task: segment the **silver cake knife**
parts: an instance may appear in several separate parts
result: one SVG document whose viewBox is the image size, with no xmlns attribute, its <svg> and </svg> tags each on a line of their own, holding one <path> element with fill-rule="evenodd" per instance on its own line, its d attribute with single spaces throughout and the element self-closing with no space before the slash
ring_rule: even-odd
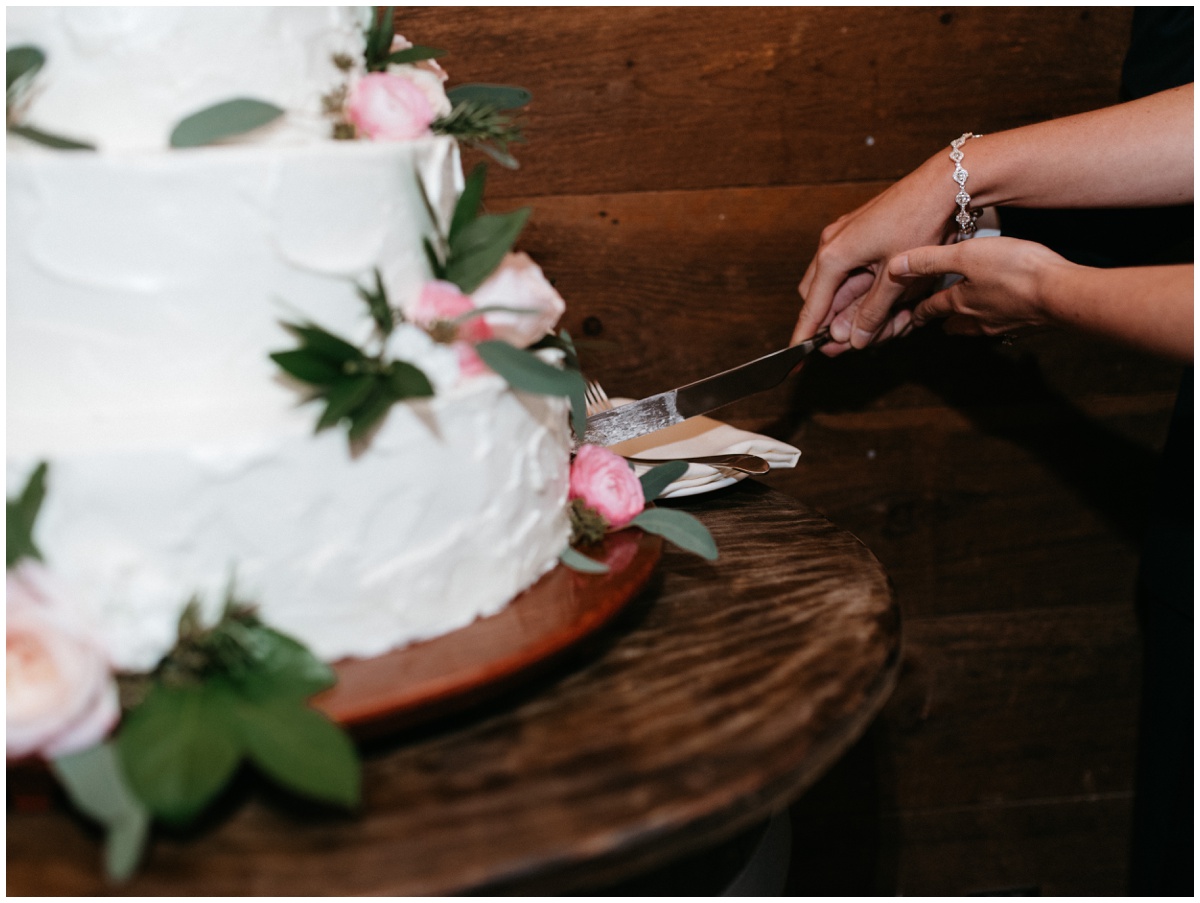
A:
<svg viewBox="0 0 1200 903">
<path fill-rule="evenodd" d="M 606 446 L 654 432 L 692 417 L 710 412 L 740 399 L 778 385 L 811 353 L 829 340 L 828 330 L 823 330 L 804 342 L 767 355 L 734 368 L 672 390 L 654 395 L 587 418 L 587 429 L 581 443 Z"/>
</svg>

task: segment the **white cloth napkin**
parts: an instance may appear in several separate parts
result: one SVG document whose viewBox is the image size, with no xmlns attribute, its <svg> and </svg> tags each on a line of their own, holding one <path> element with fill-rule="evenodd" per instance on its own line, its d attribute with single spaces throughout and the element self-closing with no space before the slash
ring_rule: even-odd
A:
<svg viewBox="0 0 1200 903">
<path fill-rule="evenodd" d="M 799 449 L 770 437 L 742 430 L 712 418 L 699 416 L 648 435 L 612 445 L 611 450 L 625 456 L 673 459 L 731 453 L 743 453 L 757 455 L 767 461 L 773 469 L 794 468 L 801 454 Z M 707 465 L 691 464 L 683 476 L 669 485 L 660 497 L 692 494 L 730 484 L 744 478 L 746 474 L 732 473 Z M 649 469 L 648 465 L 635 464 L 635 470 L 640 474 Z M 612 400 L 615 406 L 629 403 L 630 399 L 617 398 Z"/>
</svg>

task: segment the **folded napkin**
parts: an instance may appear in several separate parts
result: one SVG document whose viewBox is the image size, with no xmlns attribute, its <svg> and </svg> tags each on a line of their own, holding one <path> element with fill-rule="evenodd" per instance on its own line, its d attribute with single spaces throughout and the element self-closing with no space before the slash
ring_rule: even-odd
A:
<svg viewBox="0 0 1200 903">
<path fill-rule="evenodd" d="M 767 461 L 773 469 L 791 468 L 796 466 L 801 453 L 799 449 L 770 437 L 742 430 L 712 418 L 698 416 L 650 434 L 613 445 L 610 450 L 625 456 L 673 459 L 732 453 L 754 454 Z M 691 464 L 683 476 L 669 485 L 660 497 L 694 494 L 725 486 L 744 478 L 745 474 L 721 470 L 708 465 Z M 650 469 L 649 465 L 634 464 L 635 470 L 640 474 Z M 615 406 L 629 403 L 629 399 L 612 399 Z"/>
</svg>

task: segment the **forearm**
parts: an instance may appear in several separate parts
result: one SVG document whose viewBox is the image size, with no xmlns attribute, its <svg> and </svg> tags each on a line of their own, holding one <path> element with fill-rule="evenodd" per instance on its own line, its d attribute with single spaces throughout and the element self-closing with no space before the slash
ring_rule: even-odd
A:
<svg viewBox="0 0 1200 903">
<path fill-rule="evenodd" d="M 1046 316 L 1061 325 L 1124 343 L 1151 353 L 1187 363 L 1193 362 L 1194 284 L 1194 265 L 1101 269 L 1068 264 L 1055 267 L 1045 275 L 1040 293 Z"/>
<path fill-rule="evenodd" d="M 1190 203 L 1193 199 L 1193 85 L 1188 85 L 1123 104 L 971 139 L 963 147 L 963 167 L 970 172 L 966 186 L 974 210 L 999 205 L 1046 208 L 1161 206 Z M 944 175 L 948 205 L 955 188 L 949 178 L 954 165 L 942 151 L 922 166 L 935 176 Z"/>
</svg>

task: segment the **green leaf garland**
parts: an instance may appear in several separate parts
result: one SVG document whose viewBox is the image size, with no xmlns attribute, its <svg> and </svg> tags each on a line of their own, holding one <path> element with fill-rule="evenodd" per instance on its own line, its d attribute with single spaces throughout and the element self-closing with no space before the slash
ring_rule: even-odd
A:
<svg viewBox="0 0 1200 903">
<path fill-rule="evenodd" d="M 314 388 L 313 400 L 323 400 L 326 406 L 316 423 L 316 431 L 320 432 L 344 422 L 348 423 L 348 434 L 352 444 L 361 441 L 378 425 L 394 403 L 407 399 L 430 397 L 435 392 L 427 376 L 417 367 L 405 361 L 385 359 L 382 354 L 371 356 L 353 344 L 311 323 L 286 323 L 282 325 L 302 343 L 299 348 L 272 353 L 270 357 L 285 373 Z M 360 295 L 366 300 L 383 338 L 394 328 L 394 320 L 380 279 L 377 273 L 375 291 L 360 289 Z"/>
<path fill-rule="evenodd" d="M 180 640 L 151 676 L 147 695 L 127 716 L 115 740 L 121 765 L 134 794 L 154 816 L 176 825 L 190 821 L 219 795 L 242 763 L 248 761 L 285 788 L 323 802 L 348 807 L 359 802 L 359 768 L 353 743 L 338 727 L 306 704 L 311 696 L 335 684 L 334 671 L 295 640 L 263 625 L 249 607 L 235 601 L 231 588 L 221 620 L 209 629 L 200 625 L 195 606 L 191 604 L 180 619 Z"/>
</svg>

